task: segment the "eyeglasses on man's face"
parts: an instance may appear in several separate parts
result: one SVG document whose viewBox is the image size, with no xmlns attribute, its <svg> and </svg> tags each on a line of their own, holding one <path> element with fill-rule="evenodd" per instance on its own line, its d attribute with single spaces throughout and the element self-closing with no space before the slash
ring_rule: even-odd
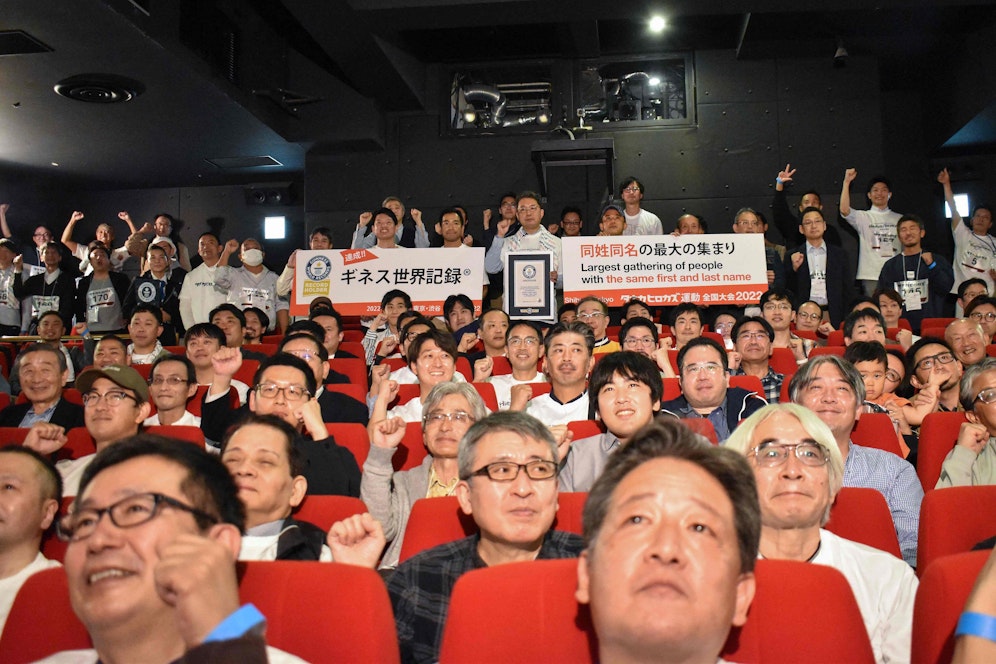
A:
<svg viewBox="0 0 996 664">
<path fill-rule="evenodd" d="M 509 461 L 500 461 L 491 463 L 473 472 L 470 476 L 486 476 L 493 481 L 502 482 L 511 482 L 517 478 L 521 470 L 525 469 L 527 476 L 532 480 L 546 480 L 555 477 L 560 469 L 555 461 L 539 460 L 534 460 L 524 464 L 520 464 Z"/>
<path fill-rule="evenodd" d="M 996 312 L 971 312 L 970 317 L 974 320 L 981 322 L 983 321 L 990 322 L 996 321 Z"/>
<path fill-rule="evenodd" d="M 270 399 L 276 398 L 278 394 L 283 393 L 286 401 L 301 401 L 310 398 L 312 395 L 305 387 L 297 385 L 280 386 L 272 383 L 257 384 L 254 389 L 259 396 Z"/>
<path fill-rule="evenodd" d="M 941 353 L 923 358 L 916 363 L 915 370 L 930 370 L 934 368 L 935 363 L 943 365 L 949 364 L 955 360 L 955 358 L 953 354 L 949 352 L 943 352 Z"/>
<path fill-rule="evenodd" d="M 60 539 L 67 542 L 78 542 L 91 536 L 95 531 L 103 515 L 107 514 L 112 524 L 121 529 L 132 528 L 153 520 L 165 506 L 187 512 L 210 525 L 219 522 L 218 518 L 186 504 L 174 498 L 156 493 L 143 493 L 126 497 L 105 508 L 84 508 L 76 510 L 61 518 L 57 523 L 57 534 Z"/>
<path fill-rule="evenodd" d="M 826 464 L 828 460 L 827 451 L 822 445 L 814 442 L 806 442 L 795 444 L 784 444 L 772 442 L 765 442 L 753 449 L 752 453 L 758 466 L 763 467 L 777 467 L 783 465 L 787 460 L 790 453 L 794 453 L 795 457 L 804 465 L 816 467 Z"/>
<path fill-rule="evenodd" d="M 110 406 L 116 406 L 122 403 L 126 399 L 130 399 L 138 403 L 138 401 L 136 397 L 123 391 L 113 390 L 101 394 L 94 391 L 88 392 L 82 395 L 82 400 L 84 407 L 95 407 L 102 399 Z"/>
</svg>

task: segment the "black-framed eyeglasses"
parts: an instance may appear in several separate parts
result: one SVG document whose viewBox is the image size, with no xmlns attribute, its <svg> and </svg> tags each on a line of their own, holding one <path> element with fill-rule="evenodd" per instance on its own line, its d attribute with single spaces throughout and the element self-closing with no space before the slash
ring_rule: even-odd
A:
<svg viewBox="0 0 996 664">
<path fill-rule="evenodd" d="M 524 464 L 520 464 L 509 461 L 500 461 L 491 463 L 471 473 L 471 476 L 488 476 L 492 481 L 503 482 L 512 482 L 518 477 L 520 470 L 525 469 L 527 476 L 532 480 L 546 480 L 555 477 L 559 471 L 559 466 L 555 461 L 539 460 L 534 460 Z"/>
<path fill-rule="evenodd" d="M 283 393 L 286 400 L 291 401 L 298 401 L 305 400 L 313 396 L 306 388 L 296 385 L 280 386 L 270 383 L 256 385 L 253 389 L 262 397 L 269 398 L 275 398 L 279 393 Z"/>
<path fill-rule="evenodd" d="M 794 453 L 797 459 L 804 465 L 816 467 L 824 465 L 828 462 L 827 450 L 820 444 L 813 442 L 805 442 L 794 444 L 784 444 L 772 442 L 766 442 L 751 450 L 759 467 L 777 467 L 783 465 L 787 460 L 790 453 Z"/>
<path fill-rule="evenodd" d="M 949 352 L 943 352 L 941 353 L 923 358 L 916 363 L 915 370 L 919 371 L 921 369 L 926 370 L 930 370 L 934 367 L 935 361 L 941 365 L 952 363 L 955 359 L 953 354 Z"/>
<path fill-rule="evenodd" d="M 135 527 L 152 520 L 159 514 L 164 506 L 187 512 L 196 517 L 202 526 L 219 523 L 219 518 L 165 495 L 151 492 L 129 496 L 118 501 L 105 508 L 82 508 L 64 516 L 57 523 L 56 533 L 60 539 L 67 542 L 78 542 L 91 536 L 96 529 L 103 515 L 107 514 L 111 521 L 116 527 L 124 529 Z"/>
<path fill-rule="evenodd" d="M 978 321 L 984 321 L 991 322 L 996 321 L 996 312 L 974 312 L 970 314 L 971 318 Z"/>
</svg>

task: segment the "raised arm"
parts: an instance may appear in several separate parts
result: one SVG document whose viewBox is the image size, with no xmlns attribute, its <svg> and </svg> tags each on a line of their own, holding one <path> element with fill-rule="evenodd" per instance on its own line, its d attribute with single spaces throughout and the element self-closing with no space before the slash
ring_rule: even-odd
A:
<svg viewBox="0 0 996 664">
<path fill-rule="evenodd" d="M 61 237 L 61 241 L 74 255 L 79 245 L 72 237 L 76 223 L 84 218 L 84 213 L 80 211 L 73 211 L 65 229 Z"/>
<path fill-rule="evenodd" d="M 11 238 L 12 234 L 6 218 L 6 213 L 10 206 L 7 202 L 0 204 L 0 230 L 4 238 Z"/>
<path fill-rule="evenodd" d="M 942 184 L 945 200 L 950 208 L 952 215 L 952 224 L 950 225 L 954 233 L 963 222 L 963 219 L 958 211 L 955 203 L 953 191 L 950 182 L 950 176 L 948 171 L 945 167 L 937 176 L 937 181 Z"/>
<path fill-rule="evenodd" d="M 840 197 L 839 208 L 840 215 L 845 218 L 851 213 L 850 192 L 850 186 L 857 175 L 856 169 L 849 168 L 845 170 Z"/>
</svg>

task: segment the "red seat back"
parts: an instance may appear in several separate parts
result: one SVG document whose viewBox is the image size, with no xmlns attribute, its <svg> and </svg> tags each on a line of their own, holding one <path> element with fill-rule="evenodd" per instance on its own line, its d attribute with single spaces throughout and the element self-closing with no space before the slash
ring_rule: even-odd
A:
<svg viewBox="0 0 996 664">
<path fill-rule="evenodd" d="M 946 664 L 952 661 L 955 628 L 977 576 L 990 555 L 989 551 L 974 551 L 939 558 L 922 574 L 916 596 L 913 615 L 912 664 Z"/>
<path fill-rule="evenodd" d="M 968 420 L 963 412 L 951 412 L 949 413 L 931 413 L 925 417 L 921 426 L 917 456 L 917 472 L 925 493 L 933 490 L 938 482 L 944 459 L 954 446 L 962 423 Z"/>
<path fill-rule="evenodd" d="M 355 514 L 361 514 L 368 511 L 366 505 L 358 498 L 349 496 L 329 495 L 316 495 L 308 494 L 294 512 L 293 518 L 302 521 L 309 522 L 327 532 L 333 524 Z"/>
<path fill-rule="evenodd" d="M 369 439 L 367 429 L 362 424 L 354 423 L 325 423 L 329 434 L 333 436 L 337 444 L 348 449 L 353 455 L 361 469 L 369 451 Z"/>
<path fill-rule="evenodd" d="M 902 555 L 890 510 L 884 497 L 878 490 L 867 488 L 844 487 L 839 492 L 831 509 L 830 520 L 824 527 L 828 530 L 844 538 L 877 548 L 892 554 L 901 559 Z"/>
<path fill-rule="evenodd" d="M 494 386 L 489 383 L 471 383 L 481 397 L 488 410 L 492 412 L 497 412 L 499 408 L 498 402 Z"/>
<path fill-rule="evenodd" d="M 334 358 L 329 361 L 330 368 L 347 376 L 351 384 L 359 386 L 366 392 L 369 388 L 367 377 L 367 368 L 363 358 Z"/>
<path fill-rule="evenodd" d="M 40 571 L 29 577 L 23 584 L 14 601 L 0 640 L 0 662 L 5 664 L 35 661 L 64 650 L 86 649 L 92 647 L 88 633 L 73 611 L 70 603 L 67 579 L 64 569 L 60 567 Z"/>
<path fill-rule="evenodd" d="M 196 426 L 180 425 L 157 425 L 145 427 L 145 432 L 151 434 L 173 438 L 191 443 L 197 445 L 203 449 L 206 445 L 204 433 L 202 429 Z"/>
<path fill-rule="evenodd" d="M 943 556 L 970 551 L 975 544 L 996 534 L 996 484 L 987 486 L 951 487 L 927 492 L 921 504 L 918 539 L 917 571 L 922 575 L 933 561 Z"/>
<path fill-rule="evenodd" d="M 851 433 L 851 440 L 856 444 L 891 452 L 903 458 L 896 431 L 890 416 L 885 413 L 863 413 Z"/>
</svg>

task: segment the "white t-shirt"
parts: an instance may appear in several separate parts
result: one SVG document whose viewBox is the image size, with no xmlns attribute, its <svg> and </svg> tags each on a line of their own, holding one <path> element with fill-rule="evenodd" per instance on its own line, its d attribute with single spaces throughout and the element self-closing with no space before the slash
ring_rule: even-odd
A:
<svg viewBox="0 0 996 664">
<path fill-rule="evenodd" d="M 423 414 L 423 403 L 419 397 L 415 397 L 406 403 L 389 410 L 387 413 L 387 418 L 400 417 L 407 423 L 412 422 L 421 422 Z"/>
<path fill-rule="evenodd" d="M 847 578 L 862 615 L 877 662 L 910 662 L 913 609 L 918 580 L 911 567 L 901 559 L 884 551 L 842 538 L 821 528 L 821 546 L 813 562 L 835 568 Z"/>
<path fill-rule="evenodd" d="M 43 554 L 39 552 L 33 561 L 16 573 L 0 580 L 0 634 L 2 631 L 17 593 L 26 580 L 35 573 L 47 569 L 61 566 L 59 562 L 45 558 Z"/>
<path fill-rule="evenodd" d="M 951 293 L 957 293 L 958 286 L 965 281 L 972 278 L 978 278 L 984 280 L 989 293 L 994 293 L 994 282 L 989 273 L 990 269 L 996 268 L 996 238 L 988 234 L 981 236 L 977 235 L 963 222 L 953 231 L 955 248 L 953 265 L 955 278 Z"/>
<path fill-rule="evenodd" d="M 91 454 L 75 459 L 64 459 L 57 462 L 56 466 L 62 476 L 63 482 L 63 497 L 78 495 L 79 484 L 82 478 L 84 472 L 96 455 Z"/>
<path fill-rule="evenodd" d="M 902 215 L 888 208 L 881 210 L 874 208 L 867 210 L 857 210 L 852 208 L 849 214 L 843 218 L 859 232 L 859 257 L 856 279 L 877 281 L 885 263 L 899 252 L 899 246 L 896 226 Z"/>
<path fill-rule="evenodd" d="M 623 232 L 624 236 L 641 235 L 664 235 L 663 226 L 659 217 L 655 214 L 643 209 L 636 215 L 631 215 L 624 213 L 626 223 L 626 227 Z"/>
<path fill-rule="evenodd" d="M 513 378 L 512 374 L 508 374 L 492 376 L 486 381 L 494 387 L 497 399 L 498 405 L 500 411 L 506 410 L 510 407 L 511 401 L 511 388 L 515 385 L 547 382 L 546 377 L 544 374 L 538 372 L 531 380 L 520 381 Z"/>
<path fill-rule="evenodd" d="M 589 403 L 589 397 L 587 391 L 578 398 L 566 404 L 561 404 L 553 400 L 551 394 L 544 394 L 531 399 L 527 406 L 526 412 L 549 426 L 568 423 L 572 421 L 584 420 L 588 419 Z"/>
<path fill-rule="evenodd" d="M 39 661 L 38 664 L 95 664 L 99 661 L 96 650 L 91 649 L 63 651 L 49 656 Z M 307 664 L 306 661 L 292 654 L 267 645 L 266 649 L 268 662 L 272 664 Z"/>
<path fill-rule="evenodd" d="M 201 427 L 201 417 L 194 415 L 188 411 L 185 411 L 182 417 L 171 425 L 174 426 L 192 426 Z M 143 423 L 146 426 L 160 426 L 161 422 L 159 416 L 159 412 L 147 418 Z"/>
</svg>

